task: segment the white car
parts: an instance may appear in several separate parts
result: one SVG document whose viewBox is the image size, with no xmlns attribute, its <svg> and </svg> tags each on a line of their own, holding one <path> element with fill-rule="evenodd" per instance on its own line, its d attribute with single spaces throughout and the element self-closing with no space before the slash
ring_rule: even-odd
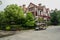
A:
<svg viewBox="0 0 60 40">
<path fill-rule="evenodd" d="M 40 28 L 39 27 L 35 27 L 35 30 L 39 30 Z"/>
</svg>

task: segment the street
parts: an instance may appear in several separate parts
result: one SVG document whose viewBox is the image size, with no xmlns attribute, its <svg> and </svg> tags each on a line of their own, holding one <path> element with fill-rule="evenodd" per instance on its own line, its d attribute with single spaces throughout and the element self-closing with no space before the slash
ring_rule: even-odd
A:
<svg viewBox="0 0 60 40">
<path fill-rule="evenodd" d="M 45 30 L 36 31 L 34 30 L 30 30 L 22 32 L 23 33 L 20 32 L 17 34 L 11 36 L 0 38 L 0 40 L 60 40 L 60 26 L 50 26 Z"/>
</svg>

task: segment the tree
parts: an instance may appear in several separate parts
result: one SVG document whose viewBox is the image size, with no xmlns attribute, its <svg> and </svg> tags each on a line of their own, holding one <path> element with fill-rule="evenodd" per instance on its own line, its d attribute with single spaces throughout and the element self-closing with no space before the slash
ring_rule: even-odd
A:
<svg viewBox="0 0 60 40">
<path fill-rule="evenodd" d="M 51 15 L 51 24 L 53 25 L 57 25 L 58 23 L 57 11 L 54 10 L 53 14 L 52 12 Z"/>
<path fill-rule="evenodd" d="M 43 22 L 44 21 L 43 17 L 39 17 L 38 20 L 39 22 Z"/>
<path fill-rule="evenodd" d="M 6 20 L 5 13 L 2 11 L 0 11 L 0 29 L 4 29 L 5 22 Z"/>
<path fill-rule="evenodd" d="M 10 4 L 12 5 L 8 5 L 4 10 L 5 10 L 5 14 L 7 19 L 6 20 L 8 24 L 12 24 L 10 23 L 13 22 L 16 24 L 21 24 L 21 22 L 24 18 L 24 14 L 22 8 L 15 4 Z"/>
<path fill-rule="evenodd" d="M 30 12 L 28 12 L 26 16 L 26 19 L 32 21 L 34 20 L 34 17 L 32 13 Z"/>
<path fill-rule="evenodd" d="M 35 23 L 34 17 L 32 13 L 30 12 L 29 12 L 26 14 L 26 18 L 25 27 L 29 28 L 33 28 L 33 27 Z"/>
<path fill-rule="evenodd" d="M 60 10 L 58 10 L 57 13 L 58 21 L 60 25 Z"/>
<path fill-rule="evenodd" d="M 5 19 L 5 15 L 3 11 L 0 11 L 0 25 L 3 25 L 5 21 L 6 17 Z"/>
<path fill-rule="evenodd" d="M 2 3 L 2 1 L 0 1 L 0 6 Z"/>
</svg>

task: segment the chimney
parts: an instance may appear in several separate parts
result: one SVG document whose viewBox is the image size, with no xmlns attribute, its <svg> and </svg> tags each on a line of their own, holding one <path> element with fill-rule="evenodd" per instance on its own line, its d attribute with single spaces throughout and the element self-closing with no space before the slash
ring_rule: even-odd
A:
<svg viewBox="0 0 60 40">
<path fill-rule="evenodd" d="M 32 4 L 32 3 L 33 2 L 29 3 Z"/>
<path fill-rule="evenodd" d="M 23 7 L 24 8 L 27 6 L 24 4 Z"/>
<path fill-rule="evenodd" d="M 40 4 L 37 5 L 41 6 L 41 2 Z"/>
</svg>

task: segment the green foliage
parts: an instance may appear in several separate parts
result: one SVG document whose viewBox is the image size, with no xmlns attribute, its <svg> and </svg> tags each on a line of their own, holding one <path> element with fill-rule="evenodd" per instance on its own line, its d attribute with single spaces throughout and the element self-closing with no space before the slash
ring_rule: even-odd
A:
<svg viewBox="0 0 60 40">
<path fill-rule="evenodd" d="M 58 10 L 57 13 L 58 21 L 60 26 L 60 10 Z"/>
<path fill-rule="evenodd" d="M 15 31 L 16 30 L 22 30 L 24 28 L 20 25 L 9 25 L 11 26 L 11 30 Z"/>
<path fill-rule="evenodd" d="M 0 14 L 0 25 L 4 24 L 5 20 L 6 20 L 5 15 L 3 11 L 1 11 Z"/>
<path fill-rule="evenodd" d="M 51 25 L 51 21 L 49 20 L 50 21 L 46 22 L 47 26 Z"/>
<path fill-rule="evenodd" d="M 11 4 L 13 5 L 8 5 L 5 9 L 5 14 L 7 19 L 6 20 L 9 25 L 10 22 L 10 25 L 12 20 L 15 24 L 20 23 L 21 23 L 21 20 L 24 19 L 24 16 L 22 8 L 16 5 L 17 4 Z"/>
<path fill-rule="evenodd" d="M 44 19 L 41 17 L 39 17 L 38 20 L 39 22 L 43 22 Z"/>
<path fill-rule="evenodd" d="M 21 29 L 22 28 L 23 29 L 23 27 L 25 28 L 33 28 L 34 25 L 35 25 L 35 20 L 34 20 L 34 17 L 31 12 L 26 13 L 26 16 L 24 16 L 24 13 L 21 7 L 18 6 L 18 5 L 14 4 L 9 5 L 4 9 L 4 12 L 2 11 L 2 12 L 0 12 L 0 26 L 2 27 L 0 29 L 2 29 L 3 30 L 4 29 L 4 30 L 17 30 L 17 29 Z M 21 25 L 21 26 L 11 26 L 11 25 Z M 3 26 L 3 25 L 5 25 Z M 22 27 L 22 26 L 24 26 Z M 8 26 L 7 26 L 8 25 Z"/>
<path fill-rule="evenodd" d="M 11 30 L 11 27 L 10 26 L 6 26 L 5 28 L 7 31 Z"/>
<path fill-rule="evenodd" d="M 29 11 L 26 15 L 26 20 L 24 26 L 25 24 L 25 27 L 29 28 L 33 28 L 33 27 L 35 24 L 35 22 L 33 14 L 30 12 Z"/>
<path fill-rule="evenodd" d="M 57 25 L 58 23 L 57 11 L 53 11 L 55 12 L 51 13 L 51 24 L 53 25 Z"/>
<path fill-rule="evenodd" d="M 29 21 L 29 19 L 26 23 L 25 22 L 26 26 L 34 26 L 34 21 Z"/>
<path fill-rule="evenodd" d="M 26 19 L 32 21 L 34 20 L 34 17 L 32 13 L 30 12 L 28 12 L 26 16 Z"/>
</svg>

